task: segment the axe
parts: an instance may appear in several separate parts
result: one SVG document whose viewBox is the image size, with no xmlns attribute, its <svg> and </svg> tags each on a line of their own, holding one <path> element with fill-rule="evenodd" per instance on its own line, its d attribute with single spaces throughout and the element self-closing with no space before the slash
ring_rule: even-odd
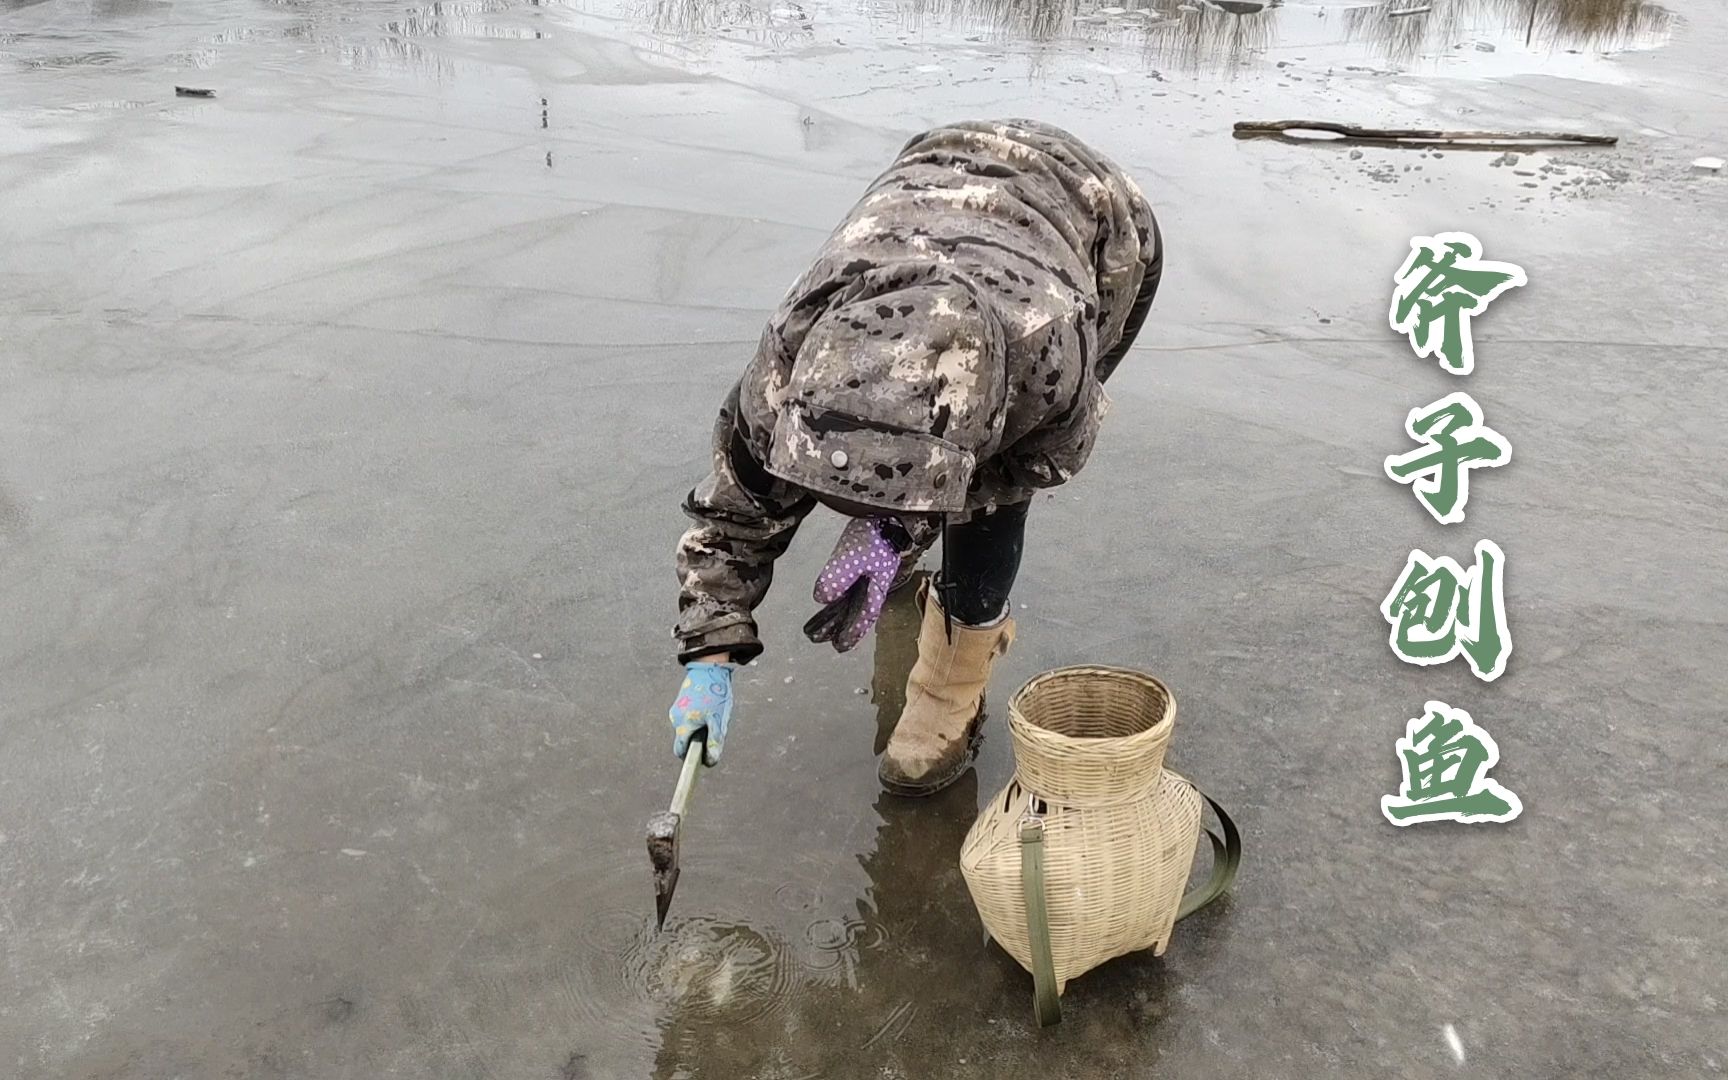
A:
<svg viewBox="0 0 1728 1080">
<path fill-rule="evenodd" d="M 679 879 L 680 832 L 683 822 L 689 811 L 689 804 L 698 773 L 704 768 L 705 730 L 690 739 L 669 808 L 653 815 L 647 823 L 646 842 L 653 870 L 656 903 L 657 929 L 662 929 Z"/>
</svg>

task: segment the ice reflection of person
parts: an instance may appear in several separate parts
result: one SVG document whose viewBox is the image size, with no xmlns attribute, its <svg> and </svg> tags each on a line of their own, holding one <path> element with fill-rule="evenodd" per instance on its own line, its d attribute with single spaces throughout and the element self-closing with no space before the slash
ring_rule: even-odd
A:
<svg viewBox="0 0 1728 1080">
<path fill-rule="evenodd" d="M 884 788 L 907 797 L 933 795 L 965 774 L 976 748 L 991 668 L 1016 633 L 1008 602 L 1018 571 L 1032 496 L 1069 481 L 1088 460 L 1109 402 L 1103 388 L 1139 332 L 1162 273 L 1162 243 L 1149 205 L 1137 185 L 1108 159 L 1067 132 L 1033 121 L 956 123 L 915 137 L 836 229 L 769 321 L 756 354 L 722 406 L 713 434 L 711 473 L 688 495 L 683 508 L 695 523 L 679 544 L 680 616 L 674 631 L 685 676 L 670 712 L 677 755 L 703 730 L 710 762 L 718 760 L 733 707 L 731 669 L 763 651 L 753 616 L 801 520 L 820 504 L 851 519 L 813 591 L 820 609 L 805 631 L 845 652 L 870 632 L 889 593 L 926 550 L 942 543 L 942 570 L 931 588 L 918 589 L 917 659 L 878 770 Z"/>
<path fill-rule="evenodd" d="M 692 979 L 671 1002 L 654 1064 L 655 1080 L 736 1080 L 751 1077 L 939 1076 L 941 1071 L 921 1069 L 922 1062 L 951 1060 L 951 1040 L 958 1032 L 983 1033 L 1008 1000 L 1015 1010 L 1030 1000 L 1030 981 L 1003 952 L 988 946 L 958 868 L 958 850 L 976 813 L 977 773 L 971 772 L 922 806 L 882 793 L 875 807 L 881 818 L 874 849 L 859 857 L 871 883 L 854 916 L 827 922 L 836 928 L 834 967 L 801 979 L 796 973 L 780 999 L 766 1009 L 742 987 L 730 1003 L 718 1003 L 712 974 Z M 886 1063 L 899 1063 L 899 1072 L 880 1072 Z"/>
<path fill-rule="evenodd" d="M 664 1023 L 653 1076 L 658 1080 L 738 1080 L 749 1077 L 942 1076 L 930 1063 L 951 1061 L 956 1032 L 988 1032 L 1004 1001 L 1029 1002 L 1030 984 L 1009 957 L 988 945 L 959 869 L 959 849 L 977 812 L 978 778 L 972 769 L 937 796 L 916 803 L 883 792 L 874 808 L 880 819 L 873 847 L 858 856 L 869 883 L 853 911 L 825 917 L 820 943 L 834 946 L 835 966 L 798 977 L 769 1011 L 748 997 L 721 1008 L 706 985 L 698 983 L 691 998 L 674 1002 Z M 914 592 L 906 589 L 889 600 L 881 625 L 904 631 L 876 635 L 873 684 L 879 691 L 877 706 L 890 722 L 916 653 L 909 633 L 919 621 Z"/>
</svg>

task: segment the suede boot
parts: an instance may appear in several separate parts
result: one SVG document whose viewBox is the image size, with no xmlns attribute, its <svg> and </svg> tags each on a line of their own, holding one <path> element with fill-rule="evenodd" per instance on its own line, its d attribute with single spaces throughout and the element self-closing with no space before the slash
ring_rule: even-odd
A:
<svg viewBox="0 0 1728 1080">
<path fill-rule="evenodd" d="M 918 638 L 918 656 L 907 682 L 906 703 L 879 766 L 879 778 L 886 789 L 897 795 L 926 796 L 941 790 L 961 776 L 974 758 L 984 717 L 985 690 L 995 659 L 1007 651 L 1016 631 L 1011 617 L 984 628 L 953 623 L 951 639 L 948 621 L 927 580 L 921 583 L 917 599 L 923 615 Z"/>
</svg>

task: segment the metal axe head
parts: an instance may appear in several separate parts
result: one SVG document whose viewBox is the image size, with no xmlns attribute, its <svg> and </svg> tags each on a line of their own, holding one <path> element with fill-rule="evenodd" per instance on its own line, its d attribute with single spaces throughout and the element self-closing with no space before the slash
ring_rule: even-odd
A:
<svg viewBox="0 0 1728 1080">
<path fill-rule="evenodd" d="M 679 876 L 679 846 L 681 815 L 671 811 L 660 811 L 650 818 L 647 826 L 646 841 L 654 875 L 657 921 L 657 930 L 662 929 L 675 891 Z"/>
</svg>

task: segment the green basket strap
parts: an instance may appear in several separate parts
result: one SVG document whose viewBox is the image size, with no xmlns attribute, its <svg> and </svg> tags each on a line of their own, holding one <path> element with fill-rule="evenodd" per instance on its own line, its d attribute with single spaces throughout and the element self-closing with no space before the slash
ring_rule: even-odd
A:
<svg viewBox="0 0 1728 1080">
<path fill-rule="evenodd" d="M 1040 1026 L 1049 1026 L 1061 1021 L 1061 1010 L 1054 968 L 1046 902 L 1044 855 L 1044 831 L 1042 818 L 1029 818 L 1021 822 L 1019 835 L 1021 844 L 1021 876 L 1031 950 L 1035 1016 Z"/>
<path fill-rule="evenodd" d="M 1184 896 L 1176 916 L 1177 922 L 1206 907 L 1227 892 L 1237 876 L 1241 860 L 1241 838 L 1235 823 L 1220 805 L 1204 792 L 1198 792 L 1217 817 L 1222 830 L 1222 837 L 1208 827 L 1205 831 L 1213 850 L 1213 864 L 1210 876 L 1203 885 Z"/>
<path fill-rule="evenodd" d="M 1044 829 L 1042 817 L 1027 817 L 1020 822 L 1021 877 L 1031 951 L 1035 1016 L 1040 1026 L 1048 1026 L 1061 1021 L 1061 1009 L 1054 968 L 1046 899 Z M 1204 829 L 1213 849 L 1213 866 L 1207 882 L 1184 896 L 1174 920 L 1178 921 L 1208 906 L 1229 890 L 1237 875 L 1241 860 L 1241 836 L 1233 820 L 1216 801 L 1202 791 L 1198 792 L 1219 820 L 1222 835 L 1209 828 Z"/>
</svg>

